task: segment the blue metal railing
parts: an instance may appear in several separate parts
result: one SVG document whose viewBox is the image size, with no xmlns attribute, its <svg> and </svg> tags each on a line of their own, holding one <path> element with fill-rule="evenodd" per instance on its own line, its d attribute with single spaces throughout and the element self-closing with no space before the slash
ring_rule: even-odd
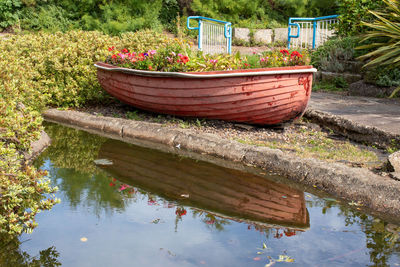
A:
<svg viewBox="0 0 400 267">
<path fill-rule="evenodd" d="M 204 27 L 203 23 L 208 21 L 213 23 L 222 24 L 223 24 L 224 28 L 223 31 L 223 35 L 226 40 L 226 49 L 227 53 L 231 54 L 232 36 L 232 24 L 229 22 L 219 20 L 200 16 L 189 16 L 187 19 L 187 28 L 191 30 L 198 30 L 198 48 L 200 51 L 204 51 L 204 45 L 208 45 L 212 46 L 214 41 L 215 40 L 204 40 L 204 38 L 209 38 L 209 35 L 204 33 Z M 197 23 L 197 27 L 191 27 L 190 24 L 190 20 L 197 20 L 198 24 Z M 218 31 L 214 31 L 210 36 L 215 37 L 217 37 Z M 208 50 L 212 52 L 212 49 Z"/>
<path fill-rule="evenodd" d="M 326 16 L 314 18 L 300 18 L 296 17 L 292 18 L 289 18 L 288 29 L 288 47 L 290 50 L 291 42 L 292 38 L 299 38 L 301 33 L 301 24 L 306 24 L 304 23 L 310 24 L 310 30 L 312 25 L 312 48 L 315 49 L 317 45 L 316 41 L 319 34 L 321 34 L 319 31 L 320 29 L 323 22 L 328 22 L 324 26 L 324 30 L 328 31 L 328 27 L 332 24 L 337 22 L 336 21 L 338 17 L 338 15 L 332 15 L 330 16 Z M 292 35 L 292 27 L 296 27 L 297 31 L 296 35 Z M 308 42 L 308 40 L 305 41 Z"/>
</svg>

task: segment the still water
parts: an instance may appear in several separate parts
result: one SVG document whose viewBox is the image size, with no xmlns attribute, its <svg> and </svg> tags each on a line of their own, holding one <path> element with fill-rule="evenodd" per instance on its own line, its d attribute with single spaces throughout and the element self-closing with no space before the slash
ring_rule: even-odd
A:
<svg viewBox="0 0 400 267">
<path fill-rule="evenodd" d="M 360 207 L 350 206 L 323 195 L 302 190 L 300 186 L 286 184 L 260 170 L 251 173 L 222 167 L 209 163 L 128 144 L 49 123 L 46 130 L 53 140 L 51 147 L 37 160 L 36 165 L 48 171 L 52 183 L 59 188 L 57 196 L 62 201 L 49 212 L 43 212 L 37 216 L 38 226 L 31 235 L 24 234 L 13 243 L 1 248 L 0 257 L 11 266 L 230 266 L 400 266 L 400 253 L 399 226 L 363 213 Z"/>
</svg>

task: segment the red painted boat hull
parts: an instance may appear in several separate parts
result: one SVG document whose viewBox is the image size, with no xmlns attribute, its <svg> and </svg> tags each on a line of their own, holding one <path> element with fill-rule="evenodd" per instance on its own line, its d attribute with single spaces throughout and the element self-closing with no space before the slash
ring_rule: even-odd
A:
<svg viewBox="0 0 400 267">
<path fill-rule="evenodd" d="M 135 71 L 128 69 L 116 67 L 105 63 L 96 63 L 98 79 L 102 87 L 109 93 L 121 101 L 141 109 L 159 113 L 181 116 L 197 117 L 263 125 L 274 125 L 292 121 L 301 117 L 306 109 L 311 93 L 313 72 L 317 71 L 310 66 L 303 66 L 244 70 L 192 73 L 165 73 L 145 71 Z"/>
</svg>

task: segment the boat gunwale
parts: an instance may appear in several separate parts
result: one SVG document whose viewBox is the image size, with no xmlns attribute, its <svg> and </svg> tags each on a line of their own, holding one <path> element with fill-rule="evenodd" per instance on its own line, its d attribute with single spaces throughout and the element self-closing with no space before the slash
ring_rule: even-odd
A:
<svg viewBox="0 0 400 267">
<path fill-rule="evenodd" d="M 285 67 L 269 68 L 249 69 L 224 71 L 208 72 L 166 72 L 152 71 L 132 69 L 114 66 L 103 62 L 98 62 L 93 65 L 98 69 L 114 72 L 136 75 L 140 76 L 164 78 L 183 78 L 202 79 L 219 78 L 242 77 L 258 76 L 269 75 L 278 75 L 299 74 L 308 73 L 308 74 L 317 72 L 318 70 L 309 65 L 303 66 L 295 66 Z"/>
</svg>

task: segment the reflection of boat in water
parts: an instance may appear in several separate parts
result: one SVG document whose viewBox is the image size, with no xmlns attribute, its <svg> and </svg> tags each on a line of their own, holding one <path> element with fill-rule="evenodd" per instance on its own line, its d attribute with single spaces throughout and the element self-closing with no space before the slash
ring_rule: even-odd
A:
<svg viewBox="0 0 400 267">
<path fill-rule="evenodd" d="M 309 220 L 303 192 L 291 188 L 285 185 L 270 181 L 265 178 L 236 170 L 225 168 L 201 161 L 197 162 L 191 159 L 183 158 L 166 153 L 111 140 L 102 145 L 98 157 L 110 160 L 114 163 L 108 166 L 101 166 L 109 173 L 124 182 L 151 192 L 170 200 L 178 200 L 181 204 L 207 210 L 213 213 L 236 220 L 249 220 L 257 223 L 268 224 L 275 224 L 288 227 L 303 228 L 309 228 Z"/>
</svg>

